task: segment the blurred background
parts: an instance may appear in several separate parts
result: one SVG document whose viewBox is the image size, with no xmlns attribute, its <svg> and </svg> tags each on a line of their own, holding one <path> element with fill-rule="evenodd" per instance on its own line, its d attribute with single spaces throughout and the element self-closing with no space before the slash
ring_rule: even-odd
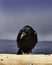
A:
<svg viewBox="0 0 52 65">
<path fill-rule="evenodd" d="M 38 39 L 39 43 L 38 41 L 36 48 L 35 46 L 36 52 L 35 50 L 32 52 L 37 53 L 37 52 L 41 53 L 39 52 L 43 53 L 44 48 L 46 50 L 44 51 L 46 54 L 46 51 L 50 53 L 52 53 L 51 50 L 52 52 L 52 47 L 51 49 L 52 45 L 52 41 L 51 43 L 52 39 L 52 0 L 0 0 L 0 44 L 1 48 L 0 46 L 0 52 L 2 52 L 2 49 L 4 53 L 4 49 L 2 48 L 5 48 L 5 50 L 8 49 L 7 51 L 9 51 L 6 53 L 12 53 L 10 52 L 14 51 L 15 54 L 17 50 L 16 39 L 18 33 L 21 28 L 26 25 L 29 25 L 35 29 L 33 30 L 36 30 L 38 35 Z M 16 51 L 13 50 L 14 48 L 12 48 L 11 44 L 14 45 L 15 49 Z M 11 45 L 12 51 L 9 50 L 11 50 L 10 47 Z M 5 41 L 4 43 L 2 40 L 6 40 Z M 12 43 L 11 41 L 12 39 L 13 41 Z M 51 52 L 48 51 L 49 49 L 50 51 Z M 7 39 L 8 41 L 6 42 Z M 40 50 L 43 49 L 42 51 Z M 41 40 L 41 44 L 40 42 Z M 10 39 L 10 42 L 9 41 Z M 1 44 L 2 43 L 4 44 Z"/>
</svg>

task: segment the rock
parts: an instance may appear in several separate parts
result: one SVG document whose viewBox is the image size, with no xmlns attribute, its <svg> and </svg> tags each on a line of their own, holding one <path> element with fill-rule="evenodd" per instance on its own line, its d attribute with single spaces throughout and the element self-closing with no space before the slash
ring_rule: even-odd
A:
<svg viewBox="0 0 52 65">
<path fill-rule="evenodd" d="M 52 65 L 52 54 L 50 55 L 37 54 L 32 55 L 26 54 L 28 55 L 22 55 L 10 54 L 0 54 L 0 65 Z M 2 62 L 1 60 L 2 58 Z M 6 58 L 7 57 L 9 58 Z"/>
</svg>

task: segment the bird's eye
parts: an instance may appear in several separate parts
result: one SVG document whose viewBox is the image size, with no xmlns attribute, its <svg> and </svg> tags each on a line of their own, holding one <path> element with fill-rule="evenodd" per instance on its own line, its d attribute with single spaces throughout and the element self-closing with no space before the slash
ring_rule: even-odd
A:
<svg viewBox="0 0 52 65">
<path fill-rule="evenodd" d="M 28 32 L 30 29 L 31 28 L 26 28 L 26 32 Z"/>
</svg>

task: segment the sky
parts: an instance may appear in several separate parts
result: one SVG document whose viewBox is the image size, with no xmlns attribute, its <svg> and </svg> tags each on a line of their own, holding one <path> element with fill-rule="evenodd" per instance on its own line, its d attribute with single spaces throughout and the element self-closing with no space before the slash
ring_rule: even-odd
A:
<svg viewBox="0 0 52 65">
<path fill-rule="evenodd" d="M 52 41 L 52 0 L 0 0 L 0 39 L 11 39 L 16 40 L 16 38 L 18 34 L 20 29 L 24 27 L 26 25 L 31 25 L 29 26 L 33 27 L 33 29 L 37 31 L 38 40 L 41 41 Z"/>
</svg>

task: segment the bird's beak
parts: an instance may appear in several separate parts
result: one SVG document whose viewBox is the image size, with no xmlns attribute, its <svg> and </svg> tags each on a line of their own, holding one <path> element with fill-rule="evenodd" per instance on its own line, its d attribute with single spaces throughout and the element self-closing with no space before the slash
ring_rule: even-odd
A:
<svg viewBox="0 0 52 65">
<path fill-rule="evenodd" d="M 27 33 L 23 32 L 20 37 L 21 40 L 22 38 L 22 37 L 26 35 L 26 34 Z"/>
</svg>

